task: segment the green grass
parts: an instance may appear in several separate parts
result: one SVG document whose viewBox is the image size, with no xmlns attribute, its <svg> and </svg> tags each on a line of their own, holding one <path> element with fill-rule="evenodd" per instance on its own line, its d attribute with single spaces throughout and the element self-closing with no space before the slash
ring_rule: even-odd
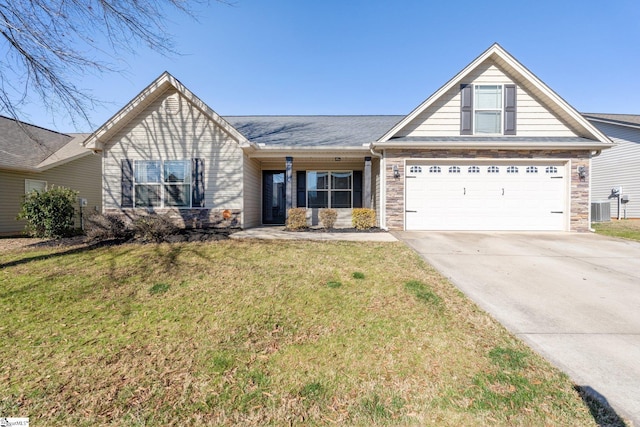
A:
<svg viewBox="0 0 640 427">
<path fill-rule="evenodd" d="M 598 234 L 614 237 L 616 237 L 640 241 L 640 220 L 621 220 L 619 221 L 615 221 L 600 223 L 593 223 L 592 226 Z"/>
<path fill-rule="evenodd" d="M 315 425 L 595 425 L 592 417 L 568 378 L 524 346 L 400 243 L 222 241 L 213 243 L 127 245 L 74 250 L 53 248 L 0 253 L 0 380 L 4 390 L 0 397 L 0 416 L 28 416 L 35 425 Z"/>
</svg>

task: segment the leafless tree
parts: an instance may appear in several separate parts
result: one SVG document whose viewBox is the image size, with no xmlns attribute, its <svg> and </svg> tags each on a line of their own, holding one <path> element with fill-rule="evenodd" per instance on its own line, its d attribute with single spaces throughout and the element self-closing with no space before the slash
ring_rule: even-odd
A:
<svg viewBox="0 0 640 427">
<path fill-rule="evenodd" d="M 96 72 L 115 71 L 115 55 L 125 51 L 132 52 L 144 45 L 163 54 L 174 53 L 172 41 L 165 28 L 167 17 L 176 12 L 193 15 L 193 3 L 203 3 L 207 0 L 0 0 L 0 104 L 0 112 L 17 119 L 24 104 L 35 98 L 52 113 L 61 110 L 69 114 L 75 125 L 79 120 L 89 123 L 89 111 L 98 101 L 87 91 L 77 86 L 79 78 L 87 73 Z"/>
</svg>

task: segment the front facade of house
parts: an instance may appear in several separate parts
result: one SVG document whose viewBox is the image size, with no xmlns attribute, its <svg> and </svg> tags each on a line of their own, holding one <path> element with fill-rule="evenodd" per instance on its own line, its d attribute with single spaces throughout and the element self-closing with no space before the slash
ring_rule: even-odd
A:
<svg viewBox="0 0 640 427">
<path fill-rule="evenodd" d="M 248 227 L 285 223 L 288 208 L 305 207 L 310 225 L 317 224 L 318 210 L 331 207 L 339 212 L 338 226 L 349 226 L 352 208 L 375 208 L 380 227 L 392 230 L 531 230 L 588 231 L 591 156 L 610 145 L 610 140 L 498 45 L 492 46 L 407 116 L 315 117 L 220 117 L 171 75 L 164 73 L 89 138 L 84 145 L 103 156 L 103 211 L 131 217 L 152 212 L 169 213 L 184 227 Z"/>
</svg>

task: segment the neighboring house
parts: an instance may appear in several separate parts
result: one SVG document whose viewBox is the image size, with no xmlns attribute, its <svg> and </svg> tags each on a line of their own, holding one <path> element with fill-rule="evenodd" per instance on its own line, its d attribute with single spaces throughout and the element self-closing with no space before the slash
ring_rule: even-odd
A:
<svg viewBox="0 0 640 427">
<path fill-rule="evenodd" d="M 0 193 L 0 234 L 19 234 L 24 230 L 25 222 L 16 220 L 25 194 L 34 189 L 41 190 L 53 186 L 63 186 L 79 191 L 79 198 L 87 199 L 87 205 L 82 211 L 101 211 L 100 184 L 101 163 L 99 156 L 95 156 L 81 144 L 88 134 L 63 134 L 0 116 L 0 182 L 2 186 Z M 76 226 L 81 227 L 79 214 L 76 219 Z"/>
<path fill-rule="evenodd" d="M 305 207 L 311 224 L 317 223 L 317 213 L 320 208 L 336 208 L 342 225 L 348 225 L 353 207 L 375 208 L 380 226 L 392 230 L 538 230 L 583 231 L 589 230 L 591 155 L 611 146 L 612 141 L 498 45 L 494 44 L 407 116 L 357 116 L 221 117 L 166 71 L 85 141 L 86 147 L 103 154 L 103 211 L 133 217 L 151 212 L 169 213 L 184 226 L 230 226 L 246 228 L 267 224 L 284 224 L 289 207 Z"/>
<path fill-rule="evenodd" d="M 602 132 L 612 139 L 615 145 L 612 149 L 604 151 L 593 159 L 591 190 L 592 201 L 610 201 L 611 218 L 625 217 L 625 209 L 627 218 L 640 218 L 640 115 L 606 114 L 584 113 L 583 115 Z M 620 204 L 620 212 L 618 212 L 618 197 L 613 194 L 612 188 L 622 189 L 620 196 L 626 196 L 629 201 L 625 204 Z"/>
</svg>

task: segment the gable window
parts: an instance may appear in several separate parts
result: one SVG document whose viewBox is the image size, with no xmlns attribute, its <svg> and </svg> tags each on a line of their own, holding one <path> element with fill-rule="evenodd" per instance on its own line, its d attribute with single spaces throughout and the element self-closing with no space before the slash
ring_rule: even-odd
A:
<svg viewBox="0 0 640 427">
<path fill-rule="evenodd" d="M 476 134 L 500 134 L 502 131 L 502 86 L 498 85 L 476 85 L 474 97 L 474 117 L 475 127 L 474 129 Z"/>
<path fill-rule="evenodd" d="M 153 160 L 136 160 L 134 164 L 133 176 L 134 180 L 134 207 L 191 207 L 191 161 L 183 160 L 171 160 L 167 161 Z"/>
<path fill-rule="evenodd" d="M 482 84 L 478 85 L 468 84 L 460 84 L 460 135 L 516 135 L 516 117 L 517 89 L 516 84 Z"/>
<path fill-rule="evenodd" d="M 351 208 L 353 196 L 353 171 L 308 171 L 306 176 L 307 180 L 307 207 L 312 208 Z"/>
</svg>

